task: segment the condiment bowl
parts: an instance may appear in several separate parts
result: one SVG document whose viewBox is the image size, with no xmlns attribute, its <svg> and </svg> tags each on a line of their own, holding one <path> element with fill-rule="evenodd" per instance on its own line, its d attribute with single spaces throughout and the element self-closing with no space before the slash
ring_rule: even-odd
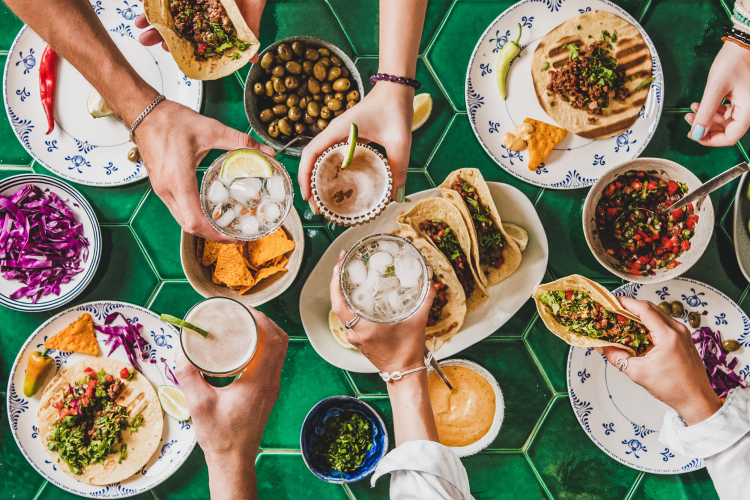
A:
<svg viewBox="0 0 750 500">
<path fill-rule="evenodd" d="M 334 396 L 318 402 L 308 413 L 303 423 L 300 438 L 300 445 L 302 457 L 309 470 L 318 478 L 331 483 L 349 483 L 358 481 L 372 474 L 380 460 L 384 457 L 388 450 L 389 441 L 385 423 L 373 408 L 361 400 L 347 396 Z M 347 410 L 358 413 L 366 418 L 373 430 L 373 439 L 372 446 L 367 452 L 363 463 L 351 473 L 343 473 L 332 470 L 319 459 L 315 452 L 315 447 L 318 441 L 322 437 L 327 419 Z"/>
<path fill-rule="evenodd" d="M 625 280 L 638 283 L 657 283 L 667 281 L 681 275 L 690 269 L 699 259 L 707 248 L 713 233 L 715 216 L 711 199 L 707 196 L 695 204 L 695 214 L 699 216 L 694 235 L 690 240 L 690 248 L 676 259 L 682 264 L 672 269 L 663 268 L 656 270 L 654 275 L 644 276 L 631 275 L 618 269 L 620 262 L 613 256 L 607 253 L 597 233 L 596 218 L 596 208 L 605 188 L 619 177 L 630 171 L 650 171 L 655 175 L 665 180 L 679 181 L 687 185 L 690 193 L 703 184 L 698 177 L 685 167 L 669 160 L 654 158 L 638 158 L 620 164 L 603 174 L 590 190 L 584 203 L 582 216 L 584 233 L 588 245 L 595 257 L 604 267 L 617 276 Z"/>
</svg>

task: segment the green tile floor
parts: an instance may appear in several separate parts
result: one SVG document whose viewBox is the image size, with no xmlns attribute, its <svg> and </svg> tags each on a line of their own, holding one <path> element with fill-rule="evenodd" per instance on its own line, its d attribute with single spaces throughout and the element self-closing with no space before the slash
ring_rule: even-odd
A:
<svg viewBox="0 0 750 500">
<path fill-rule="evenodd" d="M 706 470 L 678 476 L 649 475 L 624 467 L 600 451 L 580 428 L 567 397 L 565 375 L 568 346 L 545 331 L 530 301 L 506 324 L 486 340 L 456 355 L 479 363 L 491 371 L 503 387 L 507 414 L 500 435 L 485 452 L 464 460 L 476 500 L 513 499 L 597 500 L 602 499 L 645 500 L 716 499 L 716 494 Z M 467 61 L 486 25 L 514 2 L 510 0 L 430 0 L 416 73 L 434 100 L 433 116 L 414 136 L 407 191 L 414 192 L 433 187 L 460 163 L 479 167 L 488 180 L 510 183 L 523 191 L 536 206 L 552 246 L 546 281 L 575 272 L 597 279 L 613 289 L 623 283 L 598 264 L 584 242 L 580 221 L 586 190 L 548 191 L 521 182 L 494 164 L 481 148 L 470 129 L 463 97 Z M 307 471 L 299 453 L 299 432 L 304 415 L 319 399 L 338 394 L 354 395 L 367 401 L 380 412 L 392 434 L 392 415 L 384 384 L 376 375 L 349 373 L 327 364 L 311 347 L 301 323 L 298 304 L 302 285 L 324 251 L 343 230 L 312 214 L 298 192 L 295 204 L 305 227 L 305 255 L 299 275 L 287 293 L 259 308 L 287 331 L 292 338 L 282 376 L 282 393 L 270 418 L 256 462 L 260 499 L 386 499 L 389 479 L 383 478 L 373 490 L 367 480 L 346 486 L 324 484 Z M 179 259 L 179 228 L 146 180 L 126 186 L 106 189 L 76 185 L 90 201 L 102 225 L 104 251 L 98 273 L 86 291 L 68 306 L 91 300 L 117 299 L 180 315 L 201 298 L 184 278 Z M 690 126 L 682 118 L 692 102 L 699 101 L 708 71 L 720 46 L 719 33 L 731 10 L 720 0 L 614 0 L 642 23 L 657 47 L 666 78 L 665 107 L 659 126 L 644 155 L 672 159 L 692 169 L 703 181 L 747 157 L 750 136 L 733 148 L 707 149 L 685 138 Z M 327 39 L 352 56 L 365 81 L 377 70 L 378 0 L 268 0 L 262 20 L 260 38 L 263 46 L 290 35 L 311 35 Z M 685 275 L 715 286 L 750 312 L 749 285 L 742 277 L 734 256 L 731 217 L 736 181 L 712 196 L 717 214 L 715 233 L 703 258 Z M 71 496 L 44 481 L 27 463 L 12 440 L 4 403 L 0 409 L 0 481 L 3 499 L 59 499 Z M 241 100 L 247 67 L 228 77 L 205 84 L 203 113 L 242 130 L 250 130 Z M 138 499 L 207 499 L 209 474 L 199 446 L 174 476 Z M 0 330 L 0 377 L 4 385 L 19 347 L 36 327 L 59 311 L 31 314 L 0 310 L 0 324 L 13 326 Z M 27 172 L 50 173 L 32 160 L 15 137 L 3 112 L 0 116 L 0 178 Z M 7 51 L 22 24 L 0 3 L 0 63 L 4 64 Z M 298 169 L 298 158 L 283 157 L 282 161 L 294 177 Z M 207 166 L 219 153 L 213 151 L 202 164 Z M 675 22 L 680 25 L 680 36 L 673 35 Z"/>
</svg>

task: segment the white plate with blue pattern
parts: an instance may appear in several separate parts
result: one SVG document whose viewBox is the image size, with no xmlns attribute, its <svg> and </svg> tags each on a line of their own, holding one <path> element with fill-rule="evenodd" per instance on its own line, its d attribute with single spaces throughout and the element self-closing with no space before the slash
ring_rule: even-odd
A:
<svg viewBox="0 0 750 500">
<path fill-rule="evenodd" d="M 95 186 L 112 186 L 128 184 L 146 177 L 147 173 L 141 161 L 134 163 L 127 159 L 128 151 L 135 146 L 129 139 L 127 128 L 113 116 L 95 119 L 87 112 L 87 101 L 92 87 L 72 65 L 60 57 L 58 65 L 54 110 L 55 129 L 47 136 L 47 120 L 39 95 L 39 66 L 46 44 L 29 26 L 24 26 L 17 36 L 6 59 L 3 81 L 4 102 L 9 121 L 18 139 L 35 160 L 54 173 L 73 182 Z M 182 104 L 196 111 L 200 110 L 203 82 L 189 79 L 179 70 L 170 53 L 163 50 L 159 44 L 148 48 L 138 42 L 139 29 L 134 27 L 134 20 L 143 10 L 143 4 L 135 0 L 97 0 L 91 3 L 100 20 L 123 55 L 144 80 L 168 99 Z"/>
<path fill-rule="evenodd" d="M 622 8 L 606 0 L 525 0 L 512 6 L 495 19 L 479 39 L 468 65 L 465 94 L 466 106 L 473 131 L 483 148 L 498 165 L 513 175 L 528 183 L 551 189 L 575 189 L 592 185 L 608 168 L 639 156 L 649 142 L 658 124 L 663 108 L 663 74 L 661 64 L 653 43 L 638 22 Z M 569 133 L 555 148 L 540 167 L 533 171 L 528 169 L 528 149 L 518 152 L 506 149 L 501 138 L 527 117 L 550 123 L 554 123 L 538 103 L 531 75 L 531 58 L 541 39 L 550 31 L 571 17 L 593 10 L 612 12 L 635 26 L 640 32 L 647 44 L 653 59 L 653 81 L 645 104 L 633 126 L 618 136 L 599 140 L 586 139 Z M 507 80 L 508 100 L 500 98 L 496 80 L 496 68 L 498 55 L 505 43 L 517 37 L 519 22 L 523 27 L 520 43 L 521 53 L 512 61 Z"/>
<path fill-rule="evenodd" d="M 655 398 L 606 361 L 603 355 L 591 348 L 571 347 L 568 359 L 567 380 L 571 403 L 579 423 L 597 446 L 614 459 L 634 469 L 656 474 L 679 474 L 704 468 L 704 460 L 686 457 L 670 449 L 658 441 L 663 419 L 669 407 Z M 676 319 L 687 326 L 688 313 L 692 311 L 704 312 L 701 325 L 720 332 L 722 340 L 735 339 L 743 345 L 737 352 L 727 354 L 727 361 L 740 358 L 735 370 L 744 381 L 750 379 L 750 320 L 738 305 L 721 292 L 707 285 L 690 279 L 679 277 L 667 282 L 648 284 L 629 283 L 613 291 L 614 295 L 650 301 L 657 304 L 663 301 L 681 301 L 685 309 L 683 317 Z"/>
<path fill-rule="evenodd" d="M 0 277 L 0 304 L 14 310 L 29 312 L 47 311 L 61 306 L 69 302 L 79 295 L 92 280 L 98 268 L 102 249 L 102 238 L 99 224 L 93 209 L 85 198 L 75 189 L 65 182 L 47 175 L 35 174 L 23 174 L 10 177 L 0 181 L 0 195 L 8 197 L 28 184 L 32 184 L 45 191 L 51 191 L 58 195 L 72 212 L 77 220 L 83 227 L 83 236 L 88 239 L 89 245 L 87 259 L 81 263 L 81 272 L 72 277 L 70 282 L 60 285 L 60 295 L 50 294 L 40 298 L 35 304 L 25 297 L 17 300 L 11 299 L 11 295 L 24 285 L 18 280 L 7 280 Z"/>
<path fill-rule="evenodd" d="M 22 453 L 32 466 L 47 480 L 56 486 L 76 495 L 92 498 L 125 498 L 147 491 L 169 478 L 186 461 L 196 444 L 192 420 L 180 423 L 165 414 L 162 438 L 156 451 L 144 467 L 132 477 L 124 481 L 104 486 L 89 485 L 77 481 L 60 470 L 66 464 L 54 462 L 40 442 L 36 417 L 43 389 L 30 399 L 23 395 L 23 381 L 28 358 L 33 352 L 41 350 L 45 341 L 88 311 L 96 324 L 103 324 L 106 315 L 119 312 L 132 321 L 142 324 L 141 334 L 148 342 L 148 356 L 157 362 L 153 364 L 139 359 L 144 374 L 156 389 L 160 385 L 173 385 L 165 375 L 165 365 L 175 371 L 174 349 L 180 348 L 179 333 L 171 326 L 162 322 L 157 314 L 138 306 L 120 302 L 100 302 L 86 303 L 69 309 L 48 320 L 35 331 L 22 347 L 11 370 L 7 391 L 7 411 L 12 434 Z M 45 384 L 49 382 L 57 371 L 91 356 L 72 352 L 50 351 L 50 355 L 55 359 L 56 367 L 46 378 Z M 111 347 L 104 345 L 105 335 L 96 334 L 101 356 L 106 356 Z M 111 357 L 129 363 L 125 351 L 120 347 L 113 352 Z M 121 318 L 114 321 L 114 325 L 124 324 Z"/>
</svg>

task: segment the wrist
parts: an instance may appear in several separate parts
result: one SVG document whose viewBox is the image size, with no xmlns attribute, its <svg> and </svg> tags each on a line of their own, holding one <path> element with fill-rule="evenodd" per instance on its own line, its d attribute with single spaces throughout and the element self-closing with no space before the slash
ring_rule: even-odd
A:
<svg viewBox="0 0 750 500">
<path fill-rule="evenodd" d="M 257 490 L 255 464 L 258 448 L 251 450 L 244 450 L 246 453 L 238 454 L 233 452 L 220 454 L 206 452 L 205 456 L 209 474 L 209 485 L 212 498 L 231 498 L 235 499 L 255 498 Z"/>
<path fill-rule="evenodd" d="M 706 420 L 715 414 L 723 405 L 722 401 L 711 389 L 710 394 L 706 394 L 699 397 L 693 398 L 687 404 L 675 409 L 689 427 L 700 423 Z"/>
</svg>

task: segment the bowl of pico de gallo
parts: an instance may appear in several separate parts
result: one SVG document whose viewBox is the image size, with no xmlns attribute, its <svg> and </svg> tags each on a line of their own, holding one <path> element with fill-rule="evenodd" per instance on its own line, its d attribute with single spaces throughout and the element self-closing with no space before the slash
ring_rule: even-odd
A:
<svg viewBox="0 0 750 500">
<path fill-rule="evenodd" d="M 686 272 L 702 255 L 710 241 L 714 226 L 714 211 L 710 196 L 663 215 L 657 214 L 702 185 L 700 179 L 688 169 L 670 160 L 651 158 L 638 158 L 618 165 L 606 173 L 593 185 L 586 198 L 583 209 L 583 227 L 587 244 L 598 261 L 612 273 L 626 280 L 641 283 L 655 283 L 669 280 Z"/>
</svg>

